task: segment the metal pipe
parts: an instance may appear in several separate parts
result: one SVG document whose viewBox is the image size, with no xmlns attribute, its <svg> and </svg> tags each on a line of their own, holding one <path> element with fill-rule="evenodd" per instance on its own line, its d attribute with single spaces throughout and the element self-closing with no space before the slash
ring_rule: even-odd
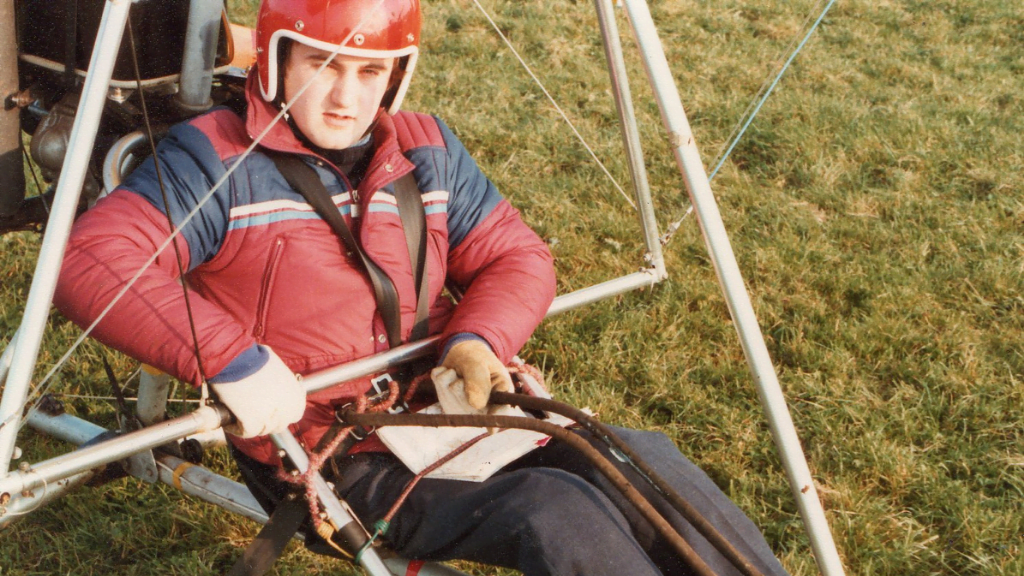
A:
<svg viewBox="0 0 1024 576">
<path fill-rule="evenodd" d="M 5 478 L 0 478 L 0 494 L 30 490 L 73 473 L 103 465 L 130 455 L 144 449 L 148 449 L 189 436 L 210 434 L 219 424 L 213 425 L 214 418 L 223 418 L 225 408 L 214 406 L 204 406 L 187 415 L 109 440 L 98 445 L 36 464 L 28 471 L 19 470 Z M 383 371 L 391 367 L 435 353 L 438 336 L 429 338 L 305 377 L 303 381 L 309 393 L 346 381 Z M 656 283 L 653 273 L 639 272 L 558 297 L 549 309 L 548 316 L 565 311 L 602 299 Z M 32 415 L 28 423 L 35 425 L 51 417 Z"/>
<path fill-rule="evenodd" d="M 3 528 L 18 520 L 21 516 L 27 515 L 75 490 L 88 481 L 96 474 L 96 470 L 88 470 L 55 481 L 44 485 L 42 489 L 38 489 L 28 492 L 11 494 L 11 499 L 6 505 L 0 506 L 0 528 Z"/>
<path fill-rule="evenodd" d="M 143 365 L 139 378 L 139 385 L 138 400 L 136 406 L 136 412 L 141 423 L 146 426 L 164 420 L 166 415 L 166 408 L 170 386 L 170 379 L 169 375 L 147 365 Z"/>
<path fill-rule="evenodd" d="M 79 446 L 106 432 L 107 429 L 93 423 L 68 414 L 50 415 L 37 411 L 32 411 L 27 419 L 27 424 L 36 430 L 63 441 Z"/>
<path fill-rule="evenodd" d="M 148 139 L 143 131 L 134 131 L 123 136 L 109 149 L 105 157 L 101 173 L 103 185 L 102 195 L 109 194 L 121 183 L 128 170 L 140 155 L 144 156 L 149 154 L 149 149 L 139 150 L 142 146 L 148 144 Z"/>
<path fill-rule="evenodd" d="M 18 429 L 18 419 L 26 399 L 53 296 L 66 244 L 90 160 L 101 115 L 106 101 L 107 90 L 132 0 L 107 0 L 98 30 L 90 64 L 90 72 L 87 76 L 69 140 L 69 146 L 64 162 L 32 281 L 21 326 L 17 353 L 12 363 L 0 405 L 0 478 L 8 473 Z"/>
<path fill-rule="evenodd" d="M 268 516 L 245 485 L 214 473 L 207 469 L 167 454 L 157 454 L 156 459 L 161 481 L 185 493 L 263 524 L 267 522 Z"/>
<path fill-rule="evenodd" d="M 204 406 L 189 414 L 133 432 L 32 465 L 26 465 L 0 479 L 0 494 L 15 494 L 27 490 L 31 491 L 70 476 L 185 437 L 196 433 L 215 429 L 231 418 L 225 408 L 214 405 Z"/>
<path fill-rule="evenodd" d="M 332 489 L 318 472 L 312 476 L 313 484 L 320 501 L 328 517 L 327 521 L 337 530 L 341 530 L 350 524 L 357 521 L 355 517 L 335 495 Z M 286 432 L 271 435 L 271 439 L 279 449 L 284 451 L 300 473 L 305 473 L 309 466 L 308 458 L 305 451 L 291 433 Z M 377 553 L 372 547 L 367 547 L 359 557 L 359 564 L 373 576 L 394 576 Z"/>
<path fill-rule="evenodd" d="M 0 357 L 0 385 L 4 384 L 10 368 L 15 352 L 17 342 L 20 331 L 20 329 L 14 332 Z"/>
<path fill-rule="evenodd" d="M 160 481 L 185 493 L 265 525 L 269 517 L 245 485 L 168 454 L 156 453 Z M 65 441 L 79 445 L 105 432 L 104 428 L 82 419 L 69 415 L 49 416 L 37 412 L 30 416 L 28 424 L 39 431 Z M 7 525 L 17 517 L 36 509 L 76 488 L 94 475 L 94 471 L 90 470 L 46 486 L 46 492 L 28 498 L 16 495 L 7 506 L 0 510 L 0 527 Z M 462 572 L 434 563 L 420 565 L 418 575 L 423 576 L 466 576 Z M 397 574 L 406 574 L 413 561 L 395 557 L 385 560 L 385 564 Z"/>
<path fill-rule="evenodd" d="M 637 212 L 648 251 L 649 262 L 655 269 L 660 280 L 667 277 L 661 246 L 660 236 L 653 206 L 634 108 L 619 35 L 611 0 L 594 0 L 606 55 L 613 94 L 620 120 L 621 135 L 626 153 L 632 182 L 637 203 Z"/>
<path fill-rule="evenodd" d="M 25 194 L 24 162 L 21 144 L 20 107 L 7 105 L 8 99 L 16 95 L 19 89 L 18 66 L 18 54 L 14 0 L 0 0 L 0 176 L 0 216 L 10 216 L 17 212 Z"/>
<path fill-rule="evenodd" d="M 427 357 L 436 352 L 439 336 L 434 336 L 412 343 L 406 344 L 381 353 L 303 377 L 303 383 L 309 393 L 324 389 L 339 383 L 370 375 L 377 374 L 409 361 Z M 641 287 L 652 286 L 660 280 L 652 269 L 628 275 L 557 297 L 547 312 L 546 317 L 570 310 L 607 298 L 619 295 Z"/>
<path fill-rule="evenodd" d="M 56 72 L 65 72 L 65 65 L 38 56 L 27 54 L 21 54 L 18 60 Z M 180 80 L 181 74 L 173 74 L 164 76 L 140 79 L 143 89 L 175 83 Z M 134 90 L 138 88 L 140 81 L 133 78 L 129 80 L 122 80 L 112 79 L 109 83 L 110 88 L 120 88 L 126 90 Z M 218 67 L 214 71 L 215 75 L 229 73 L 232 67 L 228 65 Z M 75 75 L 84 78 L 88 75 L 86 71 L 75 69 Z"/>
<path fill-rule="evenodd" d="M 212 106 L 211 89 L 223 8 L 223 0 L 191 0 L 189 11 L 179 87 L 179 91 L 176 97 L 176 103 L 184 109 L 197 113 L 207 110 Z"/>
<path fill-rule="evenodd" d="M 671 142 L 677 162 L 682 173 L 751 372 L 757 385 L 759 396 L 788 477 L 792 491 L 805 524 L 819 568 L 827 576 L 839 576 L 845 573 L 801 446 L 731 246 L 660 41 L 645 0 L 625 0 L 631 24 Z"/>
</svg>

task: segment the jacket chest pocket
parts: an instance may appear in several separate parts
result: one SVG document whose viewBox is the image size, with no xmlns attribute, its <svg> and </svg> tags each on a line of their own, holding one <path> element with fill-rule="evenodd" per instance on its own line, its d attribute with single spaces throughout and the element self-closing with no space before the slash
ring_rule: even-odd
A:
<svg viewBox="0 0 1024 576">
<path fill-rule="evenodd" d="M 262 277 L 256 313 L 256 321 L 253 330 L 253 335 L 258 339 L 262 338 L 265 333 L 270 299 L 284 248 L 286 240 L 282 237 L 277 237 L 274 241 Z"/>
</svg>

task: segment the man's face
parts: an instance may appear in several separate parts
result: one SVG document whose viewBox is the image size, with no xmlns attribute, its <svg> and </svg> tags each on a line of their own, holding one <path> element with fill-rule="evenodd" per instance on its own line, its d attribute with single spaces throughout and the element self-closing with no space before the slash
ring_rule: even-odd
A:
<svg viewBox="0 0 1024 576">
<path fill-rule="evenodd" d="M 288 111 L 300 131 L 315 145 L 325 149 L 340 149 L 347 148 L 361 139 L 375 118 L 384 94 L 388 87 L 394 60 L 356 57 L 339 54 L 335 56 Z M 322 63 L 330 57 L 330 53 L 295 42 L 291 47 L 284 68 L 284 94 L 287 102 L 314 76 Z"/>
</svg>

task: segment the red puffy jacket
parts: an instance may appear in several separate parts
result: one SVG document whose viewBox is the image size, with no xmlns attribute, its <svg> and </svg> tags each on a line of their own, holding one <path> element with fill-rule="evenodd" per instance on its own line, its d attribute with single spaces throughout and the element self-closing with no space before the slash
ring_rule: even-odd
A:
<svg viewBox="0 0 1024 576">
<path fill-rule="evenodd" d="M 364 177 L 355 191 L 337 168 L 302 145 L 284 122 L 274 125 L 252 154 L 242 155 L 277 112 L 254 93 L 250 81 L 248 113 L 245 122 L 229 109 L 217 109 L 172 129 L 157 150 L 171 216 L 177 226 L 193 213 L 176 240 L 184 262 L 205 376 L 212 377 L 256 342 L 270 346 L 296 373 L 305 374 L 388 349 L 370 280 L 329 227 L 285 181 L 261 147 L 297 154 L 314 167 L 367 253 L 391 278 L 399 292 L 403 338 L 408 338 L 415 311 L 416 294 L 406 242 L 392 193 L 394 180 L 411 171 L 420 189 L 426 212 L 431 334 L 442 333 L 441 346 L 453 333 L 470 332 L 483 337 L 506 363 L 527 340 L 554 298 L 554 276 L 550 252 L 482 173 L 453 133 L 437 118 L 403 111 L 392 117 L 382 112 L 372 132 L 375 152 Z M 150 159 L 75 223 L 55 296 L 57 308 L 79 325 L 88 326 L 166 240 L 169 230 L 156 165 Z M 100 323 L 92 335 L 106 344 L 195 385 L 201 381 L 173 249 L 168 246 Z M 333 407 L 367 391 L 370 381 L 362 378 L 310 395 L 304 419 L 292 427 L 306 447 L 313 447 L 332 421 Z M 267 441 L 231 439 L 240 449 L 261 462 L 279 461 Z M 462 303 L 454 310 L 440 294 L 446 279 L 466 288 Z"/>
</svg>

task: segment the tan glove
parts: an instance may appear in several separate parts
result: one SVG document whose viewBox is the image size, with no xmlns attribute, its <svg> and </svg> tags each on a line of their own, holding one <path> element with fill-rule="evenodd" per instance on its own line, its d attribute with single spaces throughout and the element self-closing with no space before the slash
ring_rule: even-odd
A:
<svg viewBox="0 0 1024 576">
<path fill-rule="evenodd" d="M 256 372 L 238 381 L 210 384 L 211 389 L 235 417 L 236 422 L 224 427 L 225 431 L 243 438 L 248 438 L 282 432 L 291 424 L 301 419 L 305 411 L 306 397 L 305 388 L 287 366 L 269 347 L 265 347 L 270 356 L 266 364 Z"/>
<path fill-rule="evenodd" d="M 514 390 L 510 374 L 487 344 L 479 340 L 464 340 L 452 346 L 441 365 L 454 371 L 463 381 L 461 388 L 453 390 L 454 396 L 460 396 L 459 403 L 463 399 L 468 406 L 480 412 L 486 407 L 492 390 L 510 392 Z M 449 412 L 443 401 L 442 406 L 446 413 L 467 413 L 465 412 Z"/>
</svg>

